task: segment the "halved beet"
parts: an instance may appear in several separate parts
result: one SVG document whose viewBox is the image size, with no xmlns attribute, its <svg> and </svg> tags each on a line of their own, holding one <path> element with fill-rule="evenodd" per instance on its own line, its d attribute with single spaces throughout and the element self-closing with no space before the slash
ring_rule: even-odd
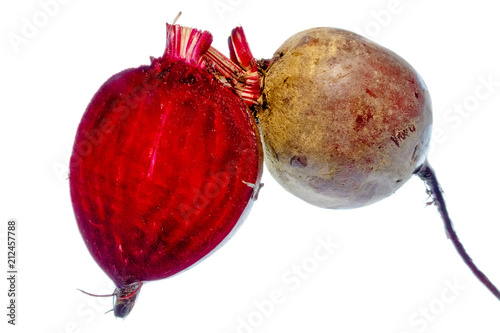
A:
<svg viewBox="0 0 500 333">
<path fill-rule="evenodd" d="M 79 229 L 92 256 L 116 285 L 115 316 L 125 317 L 130 311 L 143 282 L 166 278 L 187 269 L 218 248 L 242 222 L 256 197 L 262 172 L 262 149 L 257 128 L 253 118 L 244 102 L 229 88 L 214 77 L 208 70 L 203 55 L 211 45 L 212 37 L 208 32 L 167 24 L 167 46 L 163 56 L 152 60 L 150 65 L 125 70 L 113 76 L 103 84 L 90 103 L 77 130 L 70 166 L 70 187 L 73 206 Z"/>
</svg>

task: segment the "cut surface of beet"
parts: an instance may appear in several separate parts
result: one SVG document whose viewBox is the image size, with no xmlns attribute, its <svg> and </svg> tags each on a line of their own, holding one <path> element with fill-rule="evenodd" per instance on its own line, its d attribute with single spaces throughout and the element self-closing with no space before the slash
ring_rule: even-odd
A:
<svg viewBox="0 0 500 333">
<path fill-rule="evenodd" d="M 206 70 L 203 55 L 210 45 L 212 39 L 209 33 L 179 26 L 167 24 L 167 46 L 164 56 L 152 60 L 151 65 L 125 70 L 113 76 L 103 84 L 90 103 L 78 128 L 70 164 L 70 192 L 79 229 L 92 256 L 117 286 L 117 291 L 132 290 L 117 299 L 124 299 L 133 292 L 135 298 L 143 282 L 166 278 L 187 269 L 218 248 L 243 221 L 253 202 L 262 172 L 262 150 L 256 125 L 244 102 Z M 130 310 L 117 312 L 115 307 L 115 315 L 125 317 Z"/>
</svg>

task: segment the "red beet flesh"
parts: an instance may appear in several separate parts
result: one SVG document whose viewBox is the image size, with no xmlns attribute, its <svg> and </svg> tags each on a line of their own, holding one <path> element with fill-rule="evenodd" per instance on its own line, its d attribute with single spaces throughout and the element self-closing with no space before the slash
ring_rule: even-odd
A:
<svg viewBox="0 0 500 333">
<path fill-rule="evenodd" d="M 90 103 L 78 128 L 70 164 L 70 187 L 72 201 L 79 229 L 91 254 L 99 265 L 115 283 L 118 291 L 125 292 L 120 299 L 135 298 L 143 282 L 169 277 L 191 266 L 216 249 L 243 220 L 254 200 L 259 186 L 262 169 L 262 148 L 255 123 L 244 102 L 230 89 L 217 80 L 206 70 L 202 55 L 211 44 L 211 34 L 177 26 L 167 25 L 167 47 L 163 58 L 153 59 L 151 65 L 125 70 L 113 76 L 103 84 Z M 114 310 L 117 316 L 125 317 L 132 307 L 126 304 L 124 309 Z"/>
</svg>

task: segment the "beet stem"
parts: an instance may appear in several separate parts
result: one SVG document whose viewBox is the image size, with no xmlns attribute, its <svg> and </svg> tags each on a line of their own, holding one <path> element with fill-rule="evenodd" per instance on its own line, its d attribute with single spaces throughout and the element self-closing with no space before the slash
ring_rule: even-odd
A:
<svg viewBox="0 0 500 333">
<path fill-rule="evenodd" d="M 427 160 L 420 169 L 416 173 L 419 177 L 419 178 L 423 180 L 432 199 L 432 203 L 435 204 L 439 212 L 444 223 L 445 229 L 447 236 L 452 242 L 461 257 L 474 274 L 491 292 L 496 298 L 500 300 L 500 292 L 484 273 L 480 271 L 466 251 L 464 247 L 461 243 L 455 231 L 447 209 L 442 189 L 437 179 L 435 172 L 428 162 Z"/>
<path fill-rule="evenodd" d="M 166 24 L 167 40 L 165 51 L 163 55 L 160 59 L 178 60 L 182 60 L 189 64 L 196 66 L 200 68 L 205 68 L 205 59 L 202 55 L 209 49 L 213 39 L 212 35 L 207 31 L 203 31 L 174 24 L 174 25 L 168 23 Z"/>
<path fill-rule="evenodd" d="M 262 92 L 261 87 L 261 76 L 257 61 L 253 56 L 247 41 L 242 27 L 236 27 L 228 39 L 230 54 L 230 58 L 228 58 L 219 51 L 211 46 L 205 54 L 206 59 L 211 63 L 213 67 L 223 78 L 222 82 L 226 81 L 232 86 L 235 91 L 243 100 L 247 106 L 251 107 L 258 104 L 258 100 L 261 96 Z"/>
</svg>

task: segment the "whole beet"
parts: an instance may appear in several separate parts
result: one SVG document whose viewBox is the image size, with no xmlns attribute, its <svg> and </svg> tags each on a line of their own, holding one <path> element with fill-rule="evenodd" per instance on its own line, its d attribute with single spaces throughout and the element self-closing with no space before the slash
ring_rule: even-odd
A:
<svg viewBox="0 0 500 333">
<path fill-rule="evenodd" d="M 211 47 L 205 55 L 210 63 L 254 112 L 259 120 L 265 151 L 266 164 L 272 175 L 290 192 L 310 203 L 324 208 L 354 208 L 373 203 L 391 194 L 414 174 L 424 182 L 431 204 L 435 205 L 444 224 L 446 235 L 471 271 L 488 290 L 500 301 L 500 291 L 475 264 L 460 241 L 454 228 L 435 172 L 427 159 L 432 119 L 430 97 L 425 85 L 414 69 L 398 55 L 354 33 L 334 28 L 315 28 L 298 33 L 287 40 L 276 52 L 271 60 L 256 60 L 253 56 L 242 27 L 236 27 L 229 38 L 230 60 Z"/>
<path fill-rule="evenodd" d="M 393 52 L 355 33 L 335 28 L 314 28 L 296 34 L 288 39 L 275 53 L 264 75 L 263 96 L 257 114 L 263 139 L 266 165 L 273 177 L 288 191 L 309 203 L 326 208 L 353 208 L 371 204 L 390 195 L 405 183 L 425 161 L 429 146 L 432 119 L 430 95 L 421 77 L 407 62 Z"/>
</svg>

